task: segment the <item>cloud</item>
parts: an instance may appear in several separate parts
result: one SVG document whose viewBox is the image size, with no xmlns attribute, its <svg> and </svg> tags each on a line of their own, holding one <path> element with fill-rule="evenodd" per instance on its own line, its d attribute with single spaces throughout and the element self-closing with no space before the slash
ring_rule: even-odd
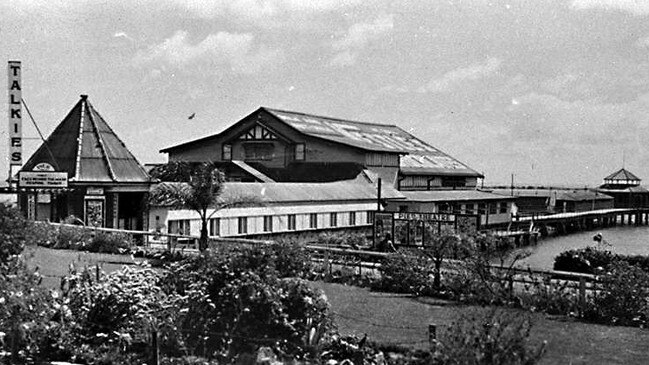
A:
<svg viewBox="0 0 649 365">
<path fill-rule="evenodd" d="M 394 19 L 393 15 L 382 14 L 372 22 L 358 23 L 351 25 L 341 38 L 333 42 L 332 47 L 337 52 L 330 61 L 330 64 L 336 66 L 348 66 L 356 63 L 359 52 L 370 43 L 379 39 L 391 32 L 394 26 Z"/>
<path fill-rule="evenodd" d="M 248 33 L 238 33 L 220 32 L 208 35 L 205 39 L 195 44 L 191 44 L 188 39 L 188 33 L 184 31 L 177 31 L 173 36 L 156 45 L 150 47 L 144 51 L 140 51 L 133 59 L 134 65 L 157 65 L 161 64 L 179 68 L 189 65 L 200 64 L 217 67 L 229 66 L 234 73 L 248 74 L 260 71 L 263 67 L 283 60 L 282 52 L 275 50 L 271 50 L 263 46 L 256 46 L 254 36 Z"/>
<path fill-rule="evenodd" d="M 263 26 L 280 21 L 285 17 L 290 17 L 309 16 L 320 13 L 334 11 L 338 11 L 343 8 L 361 3 L 361 0 L 319 0 L 315 1 L 293 0 L 168 0 L 173 4 L 188 12 L 194 16 L 206 19 L 213 19 L 219 17 L 227 17 L 230 19 L 238 20 Z"/>
<path fill-rule="evenodd" d="M 598 9 L 624 11 L 639 16 L 649 15 L 649 1 L 643 0 L 574 0 L 572 4 L 573 8 L 580 9 Z"/>
<path fill-rule="evenodd" d="M 117 32 L 112 36 L 115 38 L 123 38 L 128 40 L 132 42 L 136 42 L 135 41 L 132 37 L 128 36 L 128 34 L 124 32 Z"/>
<path fill-rule="evenodd" d="M 430 92 L 437 93 L 448 92 L 457 85 L 463 82 L 477 80 L 488 77 L 496 73 L 500 68 L 502 64 L 501 60 L 497 58 L 490 58 L 485 63 L 479 64 L 475 64 L 465 67 L 461 67 L 446 73 L 440 78 L 432 80 L 426 85 L 419 88 L 418 92 Z"/>
<path fill-rule="evenodd" d="M 636 41 L 635 45 L 640 48 L 649 48 L 649 36 L 647 36 L 642 38 L 641 38 Z"/>
</svg>

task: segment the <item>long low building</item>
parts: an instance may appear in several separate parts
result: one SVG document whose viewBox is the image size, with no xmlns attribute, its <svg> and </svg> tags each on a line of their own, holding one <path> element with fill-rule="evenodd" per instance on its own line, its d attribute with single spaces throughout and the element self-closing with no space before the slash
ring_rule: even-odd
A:
<svg viewBox="0 0 649 365">
<path fill-rule="evenodd" d="M 514 198 L 477 190 L 431 190 L 429 191 L 400 191 L 405 199 L 389 201 L 386 210 L 396 212 L 416 212 L 439 213 L 470 214 L 475 214 L 480 215 L 480 227 L 487 227 L 491 225 L 504 223 L 510 221 L 512 205 Z"/>
<path fill-rule="evenodd" d="M 374 213 L 377 209 L 377 187 L 367 182 L 356 180 L 326 183 L 257 183 L 225 182 L 222 197 L 223 201 L 242 201 L 253 202 L 244 207 L 223 209 L 209 212 L 209 236 L 214 237 L 276 238 L 283 236 L 300 237 L 314 237 L 324 231 L 356 231 L 370 234 Z M 163 203 L 149 207 L 149 229 L 189 235 L 199 235 L 201 227 L 200 215 L 195 211 L 183 209 L 172 209 L 167 205 Z M 398 200 L 404 198 L 399 191 L 388 187 L 383 187 L 381 192 L 382 198 Z"/>
</svg>

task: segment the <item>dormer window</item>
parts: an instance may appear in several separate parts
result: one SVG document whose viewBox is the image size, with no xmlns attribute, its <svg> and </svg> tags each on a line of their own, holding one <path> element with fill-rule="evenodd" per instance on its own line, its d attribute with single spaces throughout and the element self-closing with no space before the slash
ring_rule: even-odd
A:
<svg viewBox="0 0 649 365">
<path fill-rule="evenodd" d="M 303 143 L 299 143 L 295 145 L 295 160 L 298 161 L 304 161 L 305 159 L 305 144 Z"/>
<path fill-rule="evenodd" d="M 229 144 L 223 144 L 222 147 L 222 160 L 228 161 L 232 160 L 232 146 Z"/>
</svg>

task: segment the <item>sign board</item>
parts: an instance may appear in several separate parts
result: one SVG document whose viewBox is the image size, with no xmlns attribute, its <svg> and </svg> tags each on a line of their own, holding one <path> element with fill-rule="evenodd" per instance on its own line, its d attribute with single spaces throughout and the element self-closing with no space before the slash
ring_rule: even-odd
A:
<svg viewBox="0 0 649 365">
<path fill-rule="evenodd" d="M 22 188 L 46 188 L 51 189 L 64 188 L 68 188 L 68 177 L 66 172 L 47 172 L 25 171 L 21 171 L 19 174 L 18 186 Z"/>
<path fill-rule="evenodd" d="M 8 117 L 9 155 L 9 162 L 10 166 L 18 165 L 22 165 L 22 107 L 21 103 L 22 97 L 21 74 L 21 65 L 20 61 L 8 61 Z"/>
<path fill-rule="evenodd" d="M 48 163 L 44 162 L 36 164 L 32 170 L 35 171 L 51 171 L 51 172 L 55 171 L 54 167 Z"/>
<path fill-rule="evenodd" d="M 50 204 L 51 202 L 51 194 L 47 193 L 38 193 L 37 200 L 39 204 Z"/>
<path fill-rule="evenodd" d="M 477 232 L 480 228 L 480 215 L 472 214 L 437 213 L 417 212 L 376 212 L 374 226 L 374 239 L 375 245 L 385 239 L 388 234 L 395 245 L 408 246 L 426 246 L 429 242 L 431 237 L 447 230 L 457 233 L 472 233 Z"/>
<path fill-rule="evenodd" d="M 104 195 L 104 188 L 102 187 L 87 187 L 86 192 L 87 195 Z"/>
</svg>

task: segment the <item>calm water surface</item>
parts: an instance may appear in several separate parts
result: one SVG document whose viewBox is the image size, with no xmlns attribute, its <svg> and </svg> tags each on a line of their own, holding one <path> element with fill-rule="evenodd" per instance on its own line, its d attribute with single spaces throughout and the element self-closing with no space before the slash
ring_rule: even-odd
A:
<svg viewBox="0 0 649 365">
<path fill-rule="evenodd" d="M 544 239 L 540 239 L 537 245 L 524 248 L 524 250 L 530 251 L 532 255 L 518 262 L 518 266 L 527 267 L 538 269 L 551 270 L 556 256 L 562 252 L 567 250 L 592 246 L 596 244 L 593 240 L 593 236 L 600 232 L 605 240 L 611 245 L 606 247 L 613 252 L 622 254 L 643 255 L 649 255 L 649 226 L 643 226 L 639 227 L 631 226 L 620 226 L 611 228 L 581 232 L 563 236 L 549 237 Z"/>
</svg>

